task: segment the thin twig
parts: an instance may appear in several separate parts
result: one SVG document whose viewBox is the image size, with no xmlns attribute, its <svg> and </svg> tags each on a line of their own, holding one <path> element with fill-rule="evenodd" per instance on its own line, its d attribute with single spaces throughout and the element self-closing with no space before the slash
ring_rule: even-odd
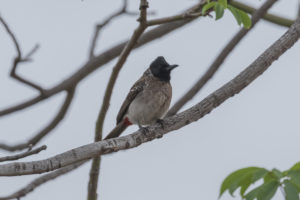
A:
<svg viewBox="0 0 300 200">
<path fill-rule="evenodd" d="M 1 165 L 0 166 L 0 176 L 11 176 L 42 173 L 54 170 L 98 156 L 111 153 L 122 150 L 133 148 L 157 138 L 161 138 L 165 134 L 183 127 L 198 120 L 209 113 L 228 99 L 239 93 L 270 67 L 272 63 L 276 60 L 295 44 L 300 37 L 300 16 L 293 25 L 272 45 L 268 48 L 250 65 L 233 79 L 225 84 L 220 88 L 192 107 L 176 115 L 164 119 L 164 126 L 163 128 L 159 122 L 146 128 L 141 129 L 129 135 L 125 136 L 101 141 L 85 145 L 43 160 L 28 162 L 17 162 Z"/>
<path fill-rule="evenodd" d="M 15 58 L 11 69 L 10 76 L 15 79 L 21 82 L 34 88 L 40 92 L 40 94 L 44 94 L 45 92 L 45 90 L 40 86 L 28 80 L 27 80 L 16 74 L 16 70 L 19 63 L 24 62 L 26 62 L 30 60 L 30 56 L 37 50 L 37 45 L 28 53 L 26 57 L 23 58 L 22 55 L 20 47 L 15 36 L 4 19 L 0 16 L 0 21 L 3 25 L 6 31 L 11 38 L 13 42 L 17 52 L 17 56 Z"/>
<path fill-rule="evenodd" d="M 0 197 L 0 200 L 19 199 L 22 197 L 26 196 L 29 193 L 33 191 L 38 187 L 47 182 L 72 171 L 79 167 L 80 166 L 86 162 L 81 162 L 76 164 L 59 169 L 53 172 L 51 172 L 38 178 L 34 180 L 24 187 L 12 194 L 5 197 Z"/>
<path fill-rule="evenodd" d="M 15 160 L 16 160 L 29 156 L 34 154 L 38 154 L 40 151 L 45 150 L 46 150 L 47 146 L 45 145 L 42 146 L 32 150 L 31 149 L 25 152 L 15 155 L 3 157 L 0 157 L 0 162 Z"/>
<path fill-rule="evenodd" d="M 10 29 L 8 25 L 1 16 L 0 14 L 0 21 L 3 25 L 6 31 L 11 38 L 13 42 L 17 52 L 17 57 L 21 58 L 22 56 L 21 52 L 20 47 L 16 39 L 16 38 Z"/>
<path fill-rule="evenodd" d="M 59 111 L 52 121 L 45 127 L 26 142 L 14 145 L 9 145 L 1 143 L 0 144 L 0 149 L 2 149 L 8 151 L 13 151 L 22 150 L 26 148 L 30 145 L 35 145 L 49 133 L 62 121 L 65 116 L 65 115 L 69 108 L 74 96 L 75 90 L 75 88 L 73 88 L 68 91 L 68 92 L 63 104 L 62 105 Z"/>
<path fill-rule="evenodd" d="M 31 61 L 31 58 L 34 53 L 41 47 L 39 46 L 41 45 L 37 44 L 32 48 L 32 50 L 27 53 L 23 59 L 23 61 Z"/>
<path fill-rule="evenodd" d="M 139 38 L 147 27 L 147 12 L 148 4 L 147 0 L 141 0 L 140 5 L 140 15 L 138 21 L 140 22 L 139 25 L 134 32 L 131 38 L 127 44 L 124 48 L 116 64 L 110 77 L 109 82 L 106 88 L 103 101 L 99 115 L 96 124 L 95 138 L 95 142 L 100 141 L 102 138 L 103 126 L 106 114 L 108 110 L 110 101 L 115 83 L 119 73 L 131 51 Z M 93 159 L 91 168 L 90 173 L 90 177 L 88 185 L 88 200 L 97 200 L 97 193 L 99 173 L 100 163 L 101 159 L 100 156 Z"/>
<path fill-rule="evenodd" d="M 170 116 L 175 114 L 189 101 L 201 90 L 206 83 L 210 80 L 220 67 L 224 61 L 232 51 L 237 45 L 256 24 L 265 14 L 270 7 L 277 1 L 275 0 L 270 0 L 266 2 L 253 14 L 252 19 L 252 27 L 249 29 L 242 28 L 241 30 L 237 32 L 234 36 L 219 54 L 211 65 L 208 69 L 192 87 L 173 105 L 168 112 L 166 116 Z"/>
<path fill-rule="evenodd" d="M 161 18 L 157 19 L 154 19 L 147 21 L 147 26 L 151 26 L 158 25 L 166 23 L 168 23 L 180 20 L 193 19 L 201 16 L 205 16 L 200 12 L 198 12 L 192 13 L 188 12 L 186 13 L 185 13 L 168 17 Z M 206 15 L 209 13 L 205 14 Z"/>
<path fill-rule="evenodd" d="M 99 36 L 99 34 L 103 27 L 105 26 L 115 18 L 122 15 L 123 14 L 128 13 L 126 9 L 127 9 L 128 1 L 129 0 L 123 0 L 123 4 L 121 8 L 121 9 L 114 13 L 106 19 L 101 23 L 96 25 L 95 28 L 94 36 L 93 36 L 90 49 L 89 52 L 89 59 L 91 59 L 95 57 L 94 53 L 96 46 L 97 40 Z"/>
</svg>

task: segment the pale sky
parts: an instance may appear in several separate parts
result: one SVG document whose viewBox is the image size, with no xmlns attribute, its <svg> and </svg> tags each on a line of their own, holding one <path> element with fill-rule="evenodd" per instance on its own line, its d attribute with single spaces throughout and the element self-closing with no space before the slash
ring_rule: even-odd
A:
<svg viewBox="0 0 300 200">
<path fill-rule="evenodd" d="M 249 166 L 257 166 L 284 170 L 299 161 L 299 129 L 300 101 L 299 87 L 300 81 L 299 55 L 300 43 L 296 43 L 294 47 L 288 51 L 261 76 L 239 94 L 228 100 L 204 118 L 181 129 L 168 134 L 161 139 L 144 144 L 136 148 L 103 157 L 98 191 L 99 199 L 109 200 L 122 199 L 140 200 L 167 199 L 179 200 L 184 199 L 194 200 L 201 199 L 216 200 L 222 180 L 234 170 Z M 42 46 L 35 55 L 33 62 L 19 66 L 18 73 L 31 80 L 49 88 L 58 83 L 80 67 L 88 59 L 88 50 L 95 25 L 121 6 L 122 1 L 94 0 L 74 1 L 0 0 L 0 14 L 8 23 L 15 34 L 24 53 L 28 52 L 37 42 Z M 115 88 L 104 128 L 105 135 L 114 127 L 116 114 L 131 85 L 138 79 L 153 59 L 162 54 L 169 63 L 181 65 L 172 73 L 173 103 L 201 76 L 222 48 L 239 29 L 232 14 L 226 12 L 224 18 L 218 21 L 210 18 L 201 18 L 182 28 L 131 53 L 121 72 Z M 76 96 L 66 117 L 59 126 L 37 145 L 47 144 L 48 149 L 36 155 L 23 160 L 27 161 L 43 159 L 85 144 L 93 142 L 96 117 L 102 102 L 103 92 L 116 59 L 83 80 L 77 89 Z M 244 39 L 229 57 L 214 77 L 196 97 L 183 108 L 189 108 L 231 79 L 247 66 L 288 29 L 265 22 L 260 22 Z M 1 118 L 0 123 L 0 142 L 6 142 L 10 144 L 22 142 L 38 131 L 53 118 L 62 102 L 65 94 L 59 94 L 35 106 Z M 79 169 L 37 188 L 37 189 L 21 200 L 37 200 L 68 199 L 79 200 L 86 199 L 88 177 L 90 162 Z M 0 25 L 0 89 L 1 93 L 0 104 L 1 109 L 36 95 L 36 91 L 21 84 L 9 77 L 12 60 L 16 53 L 12 41 Z M 121 17 L 106 27 L 99 37 L 97 54 L 129 37 L 137 25 L 136 17 Z M 196 3 L 196 0 L 149 0 L 150 10 L 156 11 L 156 17 L 168 16 L 179 12 Z M 39 175 L 15 177 L 0 177 L 0 196 L 7 195 L 24 186 Z M 285 1 L 281 0 L 270 11 L 294 19 L 297 12 L 298 0 Z M 138 1 L 130 0 L 130 11 L 138 11 Z M 125 135 L 137 130 L 137 125 L 127 129 Z M 258 6 L 265 1 L 247 0 L 254 5 Z M 226 193 L 221 200 L 240 199 L 231 197 Z M 281 194 L 277 192 L 275 200 L 283 199 Z M 8 153 L 0 151 L 0 158 Z"/>
</svg>

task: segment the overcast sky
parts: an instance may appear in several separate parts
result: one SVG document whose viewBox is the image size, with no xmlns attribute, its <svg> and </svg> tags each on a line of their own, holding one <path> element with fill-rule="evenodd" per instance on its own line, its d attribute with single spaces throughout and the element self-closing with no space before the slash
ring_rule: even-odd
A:
<svg viewBox="0 0 300 200">
<path fill-rule="evenodd" d="M 228 100 L 204 118 L 181 129 L 168 134 L 161 139 L 150 142 L 133 149 L 104 156 L 101 165 L 101 176 L 98 191 L 100 199 L 108 200 L 123 199 L 139 200 L 168 199 L 178 200 L 185 199 L 193 200 L 202 199 L 213 200 L 217 199 L 221 182 L 231 172 L 239 168 L 250 166 L 259 166 L 271 169 L 275 167 L 283 171 L 299 160 L 299 154 L 300 78 L 299 58 L 300 42 L 290 49 L 261 76 L 239 94 Z M 20 66 L 18 73 L 48 89 L 58 83 L 82 66 L 88 58 L 88 50 L 95 24 L 119 8 L 123 1 L 95 0 L 74 1 L 0 0 L 0 14 L 7 21 L 17 38 L 24 53 L 29 51 L 37 42 L 42 46 L 34 56 L 34 61 Z M 115 88 L 103 132 L 107 133 L 114 127 L 116 114 L 131 85 L 138 79 L 153 59 L 162 54 L 169 63 L 181 65 L 172 74 L 173 102 L 179 98 L 204 72 L 220 50 L 239 29 L 233 16 L 227 12 L 219 22 L 209 18 L 202 18 L 182 28 L 131 53 L 121 72 Z M 80 83 L 74 100 L 66 117 L 60 125 L 38 144 L 47 144 L 48 149 L 35 156 L 24 159 L 28 161 L 46 158 L 93 141 L 95 122 L 102 101 L 103 93 L 113 66 L 117 60 L 113 61 L 86 78 Z M 184 109 L 195 104 L 238 74 L 284 33 L 286 28 L 261 21 L 244 39 L 229 57 L 215 76 L 195 98 L 184 107 Z M 17 143 L 24 141 L 50 121 L 59 109 L 65 94 L 62 93 L 28 109 L 0 118 L 0 142 Z M 22 200 L 37 200 L 68 199 L 81 200 L 86 198 L 88 177 L 90 162 L 79 169 L 41 186 Z M 16 53 L 13 44 L 1 25 L 0 28 L 0 109 L 4 108 L 36 95 L 36 91 L 21 84 L 9 77 L 12 60 Z M 105 27 L 98 42 L 97 54 L 129 37 L 137 25 L 136 17 L 122 17 Z M 196 3 L 196 0 L 149 0 L 151 10 L 157 13 L 155 18 L 175 14 Z M 0 196 L 8 195 L 40 175 L 0 178 Z M 297 13 L 298 0 L 285 1 L 281 0 L 270 11 L 294 19 Z M 138 11 L 138 1 L 130 0 L 130 11 Z M 265 2 L 257 0 L 242 1 L 257 6 Z M 125 134 L 131 133 L 138 128 L 134 126 L 127 130 Z M 234 199 L 227 194 L 221 198 L 226 200 Z M 275 199 L 283 199 L 281 194 L 277 193 Z M 0 156 L 6 155 L 5 151 L 0 151 Z"/>
</svg>

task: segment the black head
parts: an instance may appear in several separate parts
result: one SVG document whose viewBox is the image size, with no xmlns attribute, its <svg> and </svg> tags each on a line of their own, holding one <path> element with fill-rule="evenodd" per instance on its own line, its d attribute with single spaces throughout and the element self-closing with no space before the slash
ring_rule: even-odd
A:
<svg viewBox="0 0 300 200">
<path fill-rule="evenodd" d="M 162 81 L 170 81 L 170 74 L 173 69 L 179 65 L 169 65 L 166 61 L 163 56 L 159 56 L 151 63 L 150 68 L 151 72 L 154 76 L 158 78 Z"/>
</svg>

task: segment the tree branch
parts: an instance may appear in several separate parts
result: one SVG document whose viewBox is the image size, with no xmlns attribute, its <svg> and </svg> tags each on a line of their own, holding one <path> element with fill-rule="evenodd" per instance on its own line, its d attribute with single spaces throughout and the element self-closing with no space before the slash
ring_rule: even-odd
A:
<svg viewBox="0 0 300 200">
<path fill-rule="evenodd" d="M 0 15 L 0 21 L 3 25 L 6 31 L 11 38 L 13 42 L 17 52 L 17 56 L 15 58 L 11 69 L 10 76 L 15 79 L 39 91 L 41 95 L 46 91 L 40 86 L 27 80 L 16 74 L 16 70 L 19 63 L 24 62 L 26 62 L 30 60 L 30 56 L 32 56 L 34 52 L 38 49 L 39 46 L 37 44 L 23 59 L 21 50 L 16 38 L 12 31 L 10 29 L 8 25 Z"/>
<path fill-rule="evenodd" d="M 72 101 L 74 96 L 75 90 L 75 88 L 73 88 L 68 91 L 67 90 L 67 95 L 62 106 L 57 114 L 54 118 L 49 124 L 36 134 L 30 139 L 26 142 L 14 145 L 9 145 L 2 143 L 0 143 L 0 149 L 2 149 L 8 151 L 13 151 L 22 150 L 26 148 L 28 148 L 29 145 L 35 145 L 49 133 L 62 121 L 65 116 L 66 112 L 67 112 Z"/>
<path fill-rule="evenodd" d="M 110 61 L 118 56 L 128 41 L 126 41 L 115 46 L 109 49 L 101 54 L 90 60 L 86 63 L 77 71 L 69 77 L 63 81 L 52 88 L 44 92 L 44 95 L 39 95 L 28 100 L 2 110 L 0 110 L 0 116 L 2 116 L 24 109 L 42 101 L 66 89 L 75 85 L 95 70 L 99 68 Z M 185 20 L 175 21 L 171 23 L 164 24 L 147 32 L 141 37 L 139 42 L 134 48 L 138 48 L 142 46 L 175 30 L 193 21 L 196 18 L 190 18 Z M 287 19 L 270 14 L 266 14 L 264 18 L 276 24 L 289 27 L 294 21 Z M 254 12 L 255 9 L 244 4 L 235 1 L 231 1 L 231 5 L 250 13 Z M 189 9 L 183 13 L 189 12 L 191 10 L 200 11 L 203 4 L 199 3 Z"/>
<path fill-rule="evenodd" d="M 198 17 L 203 16 L 205 16 L 209 13 L 207 13 L 204 15 L 200 12 L 193 12 L 195 13 L 189 12 L 185 12 L 187 13 L 184 13 L 172 16 L 156 19 L 154 19 L 147 21 L 147 26 L 151 26 L 163 24 L 172 22 L 182 20 L 198 18 Z"/>
<path fill-rule="evenodd" d="M 44 95 L 39 95 L 16 105 L 12 106 L 0 111 L 0 116 L 2 116 L 24 109 L 42 101 L 62 91 L 70 88 L 78 84 L 79 82 L 97 69 L 109 62 L 113 59 L 120 55 L 121 52 L 124 48 L 128 41 L 119 44 L 109 49 L 92 59 L 91 59 L 86 63 L 77 71 L 67 78 L 55 86 L 45 92 Z M 134 49 L 138 48 L 171 32 L 189 23 L 195 19 L 184 19 L 186 20 L 177 21 L 161 25 L 147 32 L 141 36 L 138 43 L 132 48 Z M 197 4 L 194 6 L 187 10 L 189 11 L 200 11 L 202 4 Z M 187 11 L 184 11 L 185 14 Z"/>
<path fill-rule="evenodd" d="M 45 145 L 44 145 L 40 147 L 32 150 L 30 149 L 26 152 L 21 153 L 16 155 L 3 157 L 0 157 L 0 162 L 15 160 L 16 160 L 29 156 L 34 154 L 38 154 L 40 151 L 45 150 L 46 150 L 47 146 Z"/>
<path fill-rule="evenodd" d="M 242 90 L 265 71 L 276 60 L 285 52 L 294 45 L 294 43 L 300 38 L 300 18 L 298 18 L 294 24 L 290 27 L 286 33 L 282 36 L 272 45 L 266 50 L 251 64 L 243 71 L 233 79 L 211 94 L 202 101 L 181 113 L 164 119 L 164 128 L 158 123 L 143 129 L 137 131 L 129 135 L 102 141 L 82 146 L 43 160 L 28 162 L 18 162 L 0 165 L 0 176 L 11 176 L 31 174 L 42 173 L 50 171 L 92 158 L 96 156 L 136 147 L 143 143 L 148 142 L 156 138 L 160 138 L 165 134 L 171 131 L 176 130 L 198 120 L 210 112 L 221 104 L 226 100 L 238 93 Z"/>
<path fill-rule="evenodd" d="M 22 197 L 26 196 L 29 193 L 33 191 L 38 187 L 47 182 L 67 173 L 72 171 L 80 166 L 86 162 L 81 162 L 70 166 L 64 167 L 55 171 L 42 176 L 34 180 L 24 187 L 12 194 L 8 196 L 4 197 L 0 197 L 0 200 L 19 199 Z"/>
<path fill-rule="evenodd" d="M 139 38 L 147 27 L 147 12 L 148 4 L 147 0 L 140 0 L 140 15 L 138 21 L 139 21 L 139 25 L 134 32 L 129 41 L 124 48 L 116 64 L 110 77 L 109 82 L 106 88 L 102 105 L 96 124 L 95 138 L 94 142 L 100 141 L 102 138 L 103 126 L 106 115 L 109 107 L 109 103 L 111 99 L 113 89 L 120 71 L 124 64 L 131 51 Z M 101 157 L 99 156 L 93 159 L 90 171 L 88 187 L 88 200 L 97 200 L 97 191 L 100 165 Z"/>
<path fill-rule="evenodd" d="M 263 4 L 257 11 L 255 11 L 252 17 L 252 27 L 249 29 L 242 28 L 230 41 L 223 49 L 219 54 L 211 65 L 205 73 L 201 77 L 183 96 L 171 107 L 166 116 L 166 117 L 171 116 L 175 114 L 189 101 L 201 90 L 206 83 L 210 80 L 220 67 L 224 61 L 236 46 L 244 37 L 256 24 L 265 14 L 270 7 L 277 1 L 275 0 L 269 0 Z"/>
<path fill-rule="evenodd" d="M 289 27 L 294 23 L 294 20 L 292 20 L 279 16 L 267 13 L 263 18 L 268 21 L 278 25 Z M 244 11 L 250 14 L 254 13 L 256 9 L 246 4 L 238 2 L 239 1 L 236 1 L 232 0 L 228 3 L 235 7 Z"/>
<path fill-rule="evenodd" d="M 94 53 L 96 46 L 97 40 L 99 36 L 99 34 L 102 28 L 112 21 L 115 18 L 122 15 L 123 14 L 128 14 L 127 9 L 128 4 L 128 0 L 123 0 L 123 5 L 121 9 L 114 13 L 103 21 L 102 23 L 98 24 L 95 26 L 95 30 L 91 45 L 89 53 L 89 59 L 91 59 L 95 57 Z"/>
</svg>

